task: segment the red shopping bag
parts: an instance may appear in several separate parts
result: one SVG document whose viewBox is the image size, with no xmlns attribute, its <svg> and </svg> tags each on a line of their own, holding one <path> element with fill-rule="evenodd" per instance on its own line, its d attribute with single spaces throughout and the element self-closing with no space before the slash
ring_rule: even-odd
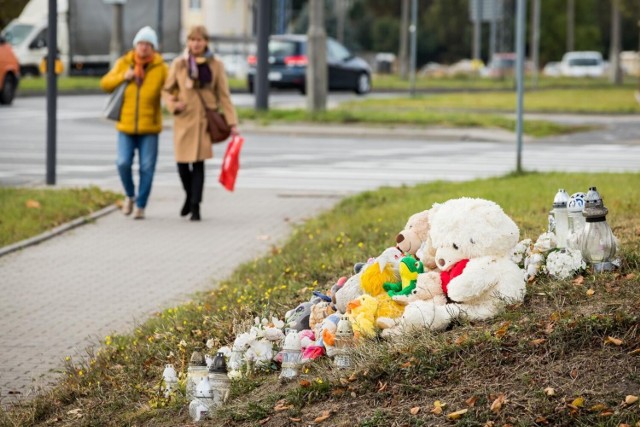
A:
<svg viewBox="0 0 640 427">
<path fill-rule="evenodd" d="M 239 167 L 239 158 L 241 149 L 245 139 L 239 135 L 234 135 L 228 144 L 223 160 L 219 181 L 227 190 L 232 191 L 234 190 L 235 183 Z"/>
</svg>

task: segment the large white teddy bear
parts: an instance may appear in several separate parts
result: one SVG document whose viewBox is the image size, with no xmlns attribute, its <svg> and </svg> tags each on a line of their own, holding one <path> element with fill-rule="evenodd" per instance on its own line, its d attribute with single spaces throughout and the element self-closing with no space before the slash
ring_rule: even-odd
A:
<svg viewBox="0 0 640 427">
<path fill-rule="evenodd" d="M 440 272 L 424 273 L 418 276 L 418 289 L 439 289 L 443 292 L 423 292 L 430 296 L 411 301 L 407 306 L 401 319 L 383 331 L 383 336 L 396 335 L 408 330 L 428 328 L 432 330 L 445 329 L 455 317 L 471 320 L 483 320 L 494 317 L 505 305 L 523 301 L 525 294 L 524 272 L 511 259 L 511 250 L 519 242 L 519 228 L 496 203 L 484 199 L 463 197 L 435 205 L 430 216 L 430 237 L 435 253 L 435 262 Z"/>
</svg>

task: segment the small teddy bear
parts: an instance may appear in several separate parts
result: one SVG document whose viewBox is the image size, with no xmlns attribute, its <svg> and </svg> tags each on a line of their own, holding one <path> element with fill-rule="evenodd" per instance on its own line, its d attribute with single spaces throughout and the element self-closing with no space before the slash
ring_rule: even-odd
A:
<svg viewBox="0 0 640 427">
<path fill-rule="evenodd" d="M 397 248 L 404 253 L 412 255 L 423 262 L 426 269 L 431 270 L 436 268 L 434 260 L 434 251 L 432 247 L 429 235 L 430 226 L 430 222 L 429 218 L 432 213 L 432 209 L 428 209 L 414 214 L 410 216 L 403 230 L 398 233 L 396 237 Z"/>
</svg>

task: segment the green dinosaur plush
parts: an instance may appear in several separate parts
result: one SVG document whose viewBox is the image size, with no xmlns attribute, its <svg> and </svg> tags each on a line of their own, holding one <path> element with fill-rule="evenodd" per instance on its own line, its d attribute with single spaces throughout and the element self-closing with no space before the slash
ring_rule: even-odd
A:
<svg viewBox="0 0 640 427">
<path fill-rule="evenodd" d="M 404 257 L 403 257 L 399 264 L 399 272 L 401 280 L 400 282 L 387 282 L 383 284 L 383 288 L 387 291 L 388 295 L 392 297 L 400 295 L 405 296 L 410 294 L 416 286 L 417 278 L 418 274 L 424 273 L 424 267 L 422 261 L 417 261 L 413 256 L 409 255 Z"/>
</svg>

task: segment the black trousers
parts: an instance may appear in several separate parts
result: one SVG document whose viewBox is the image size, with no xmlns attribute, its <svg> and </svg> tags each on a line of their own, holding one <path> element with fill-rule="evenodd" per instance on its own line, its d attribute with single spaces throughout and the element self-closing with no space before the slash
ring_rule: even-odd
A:
<svg viewBox="0 0 640 427">
<path fill-rule="evenodd" d="M 205 177 L 204 170 L 204 160 L 192 163 L 177 163 L 178 172 L 184 189 L 192 204 L 197 204 L 201 203 Z"/>
</svg>

